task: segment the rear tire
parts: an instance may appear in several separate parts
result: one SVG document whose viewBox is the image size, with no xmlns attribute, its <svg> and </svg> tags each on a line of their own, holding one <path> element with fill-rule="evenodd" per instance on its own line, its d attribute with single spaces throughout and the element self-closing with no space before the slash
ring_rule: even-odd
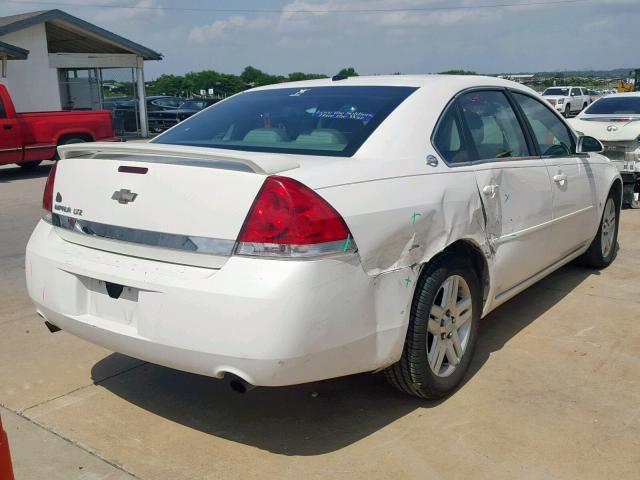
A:
<svg viewBox="0 0 640 480">
<path fill-rule="evenodd" d="M 584 265 L 600 269 L 609 266 L 613 261 L 617 255 L 618 245 L 617 241 L 619 224 L 620 208 L 620 198 L 611 190 L 606 201 L 598 231 L 589 248 L 581 258 Z"/>
<path fill-rule="evenodd" d="M 34 161 L 19 163 L 18 164 L 20 167 L 26 170 L 30 170 L 36 168 L 43 161 L 41 160 L 37 160 L 39 161 Z"/>
<path fill-rule="evenodd" d="M 68 138 L 63 140 L 58 143 L 58 146 L 72 144 L 82 143 L 86 143 L 87 141 L 88 140 L 78 137 L 71 137 L 73 138 Z M 53 159 L 55 160 L 59 160 L 59 157 L 57 150 Z"/>
<path fill-rule="evenodd" d="M 404 348 L 400 360 L 385 370 L 386 379 L 400 391 L 415 396 L 428 399 L 437 399 L 450 394 L 458 387 L 467 371 L 471 362 L 477 338 L 481 309 L 481 293 L 479 281 L 471 265 L 456 254 L 448 253 L 437 258 L 425 267 L 416 286 Z"/>
</svg>

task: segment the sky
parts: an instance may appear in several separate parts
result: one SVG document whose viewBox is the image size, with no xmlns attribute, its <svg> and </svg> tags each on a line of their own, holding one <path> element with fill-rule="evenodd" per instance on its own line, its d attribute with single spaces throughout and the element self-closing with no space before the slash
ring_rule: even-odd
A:
<svg viewBox="0 0 640 480">
<path fill-rule="evenodd" d="M 553 71 L 591 69 L 604 70 L 622 67 L 640 67 L 638 28 L 640 24 L 640 0 L 560 0 L 483 0 L 138 0 L 42 0 L 0 0 L 0 16 L 45 9 L 58 8 L 162 53 L 163 61 L 145 63 L 147 80 L 164 73 L 178 74 L 209 69 L 227 73 L 240 73 L 248 64 L 275 75 L 296 72 L 335 74 L 344 66 L 353 66 L 360 74 L 405 73 L 433 73 L 450 69 L 463 69 L 486 73 Z"/>
</svg>

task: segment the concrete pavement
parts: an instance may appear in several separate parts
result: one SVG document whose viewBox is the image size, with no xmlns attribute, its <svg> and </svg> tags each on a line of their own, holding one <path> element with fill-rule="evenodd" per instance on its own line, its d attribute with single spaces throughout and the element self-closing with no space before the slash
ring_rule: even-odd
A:
<svg viewBox="0 0 640 480">
<path fill-rule="evenodd" d="M 24 286 L 24 246 L 40 214 L 41 193 L 48 167 L 42 166 L 28 174 L 15 167 L 0 167 L 0 291 L 5 292 L 0 312 L 0 409 L 13 451 L 17 478 L 78 478 L 203 479 L 266 478 L 305 479 L 470 478 L 568 479 L 637 478 L 640 467 L 640 268 L 640 211 L 623 210 L 618 258 L 611 267 L 600 272 L 567 266 L 496 310 L 483 321 L 475 362 L 463 388 L 441 403 L 420 401 L 395 392 L 380 375 L 360 375 L 287 388 L 259 388 L 241 397 L 218 381 L 141 362 L 97 347 L 62 332 L 50 334 L 33 311 Z M 51 460 L 58 459 L 57 477 L 51 474 Z"/>
</svg>

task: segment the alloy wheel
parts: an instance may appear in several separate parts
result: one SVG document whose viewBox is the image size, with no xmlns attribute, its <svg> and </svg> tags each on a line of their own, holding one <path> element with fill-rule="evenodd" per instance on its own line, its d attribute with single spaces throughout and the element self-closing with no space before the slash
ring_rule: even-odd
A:
<svg viewBox="0 0 640 480">
<path fill-rule="evenodd" d="M 616 221 L 616 211 L 615 204 L 612 198 L 609 198 L 606 203 L 603 215 L 601 230 L 601 243 L 602 255 L 605 259 L 608 257 L 614 245 L 613 245 L 615 233 Z"/>
<path fill-rule="evenodd" d="M 452 374 L 461 360 L 469 342 L 472 318 L 472 299 L 470 289 L 464 278 L 458 275 L 451 275 L 441 285 L 431 307 L 429 317 L 427 329 L 427 354 L 428 362 L 432 372 L 438 377 L 446 377 Z"/>
</svg>

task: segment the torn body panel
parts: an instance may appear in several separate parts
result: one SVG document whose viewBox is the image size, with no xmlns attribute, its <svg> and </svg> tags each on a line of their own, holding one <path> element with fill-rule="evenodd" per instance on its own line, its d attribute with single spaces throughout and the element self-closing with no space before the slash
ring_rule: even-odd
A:
<svg viewBox="0 0 640 480">
<path fill-rule="evenodd" d="M 447 182 L 442 174 L 430 174 L 394 178 L 322 189 L 321 194 L 341 212 L 357 243 L 363 268 L 367 274 L 374 277 L 378 289 L 385 290 L 385 295 L 375 296 L 384 300 L 385 305 L 377 305 L 376 312 L 378 328 L 387 328 L 402 311 L 402 321 L 406 325 L 416 283 L 423 265 L 456 241 L 464 240 L 477 245 L 485 255 L 491 253 L 485 232 L 485 221 L 481 199 L 477 191 L 475 175 L 472 169 L 468 168 L 449 173 Z M 376 229 L 371 229 L 372 224 L 378 225 Z"/>
<path fill-rule="evenodd" d="M 486 242 L 482 204 L 477 193 L 474 173 L 469 170 L 454 174 L 455 180 L 444 182 L 443 175 L 420 175 L 407 178 L 393 178 L 380 181 L 323 189 L 322 194 L 332 205 L 336 205 L 343 216 L 358 245 L 363 267 L 367 273 L 372 276 L 424 263 L 455 241 L 461 239 L 471 239 L 481 246 Z M 379 226 L 374 230 L 370 229 L 372 224 Z"/>
</svg>

